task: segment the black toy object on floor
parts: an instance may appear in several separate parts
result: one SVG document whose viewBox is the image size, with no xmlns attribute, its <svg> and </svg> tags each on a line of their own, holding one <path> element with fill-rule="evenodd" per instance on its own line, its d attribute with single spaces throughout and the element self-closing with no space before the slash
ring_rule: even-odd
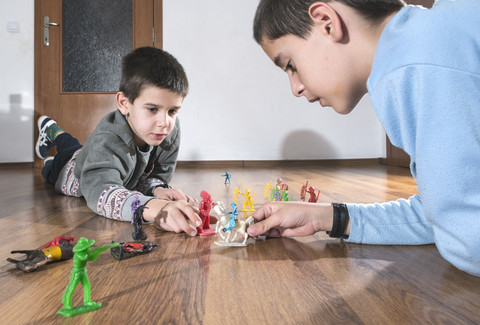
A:
<svg viewBox="0 0 480 325">
<path fill-rule="evenodd" d="M 122 260 L 130 258 L 139 255 L 150 253 L 154 247 L 159 246 L 159 245 L 150 241 L 136 241 L 134 242 L 119 243 L 121 245 L 111 248 L 110 251 L 113 257 L 118 260 Z"/>
<path fill-rule="evenodd" d="M 48 263 L 70 259 L 73 257 L 73 249 L 74 245 L 70 244 L 68 241 L 60 240 L 59 242 L 59 246 L 53 246 L 42 249 L 36 250 L 19 250 L 11 251 L 11 254 L 25 254 L 26 258 L 23 260 L 18 260 L 10 258 L 6 260 L 16 265 L 17 268 L 25 272 L 32 272 L 36 270 L 40 267 Z"/>
</svg>

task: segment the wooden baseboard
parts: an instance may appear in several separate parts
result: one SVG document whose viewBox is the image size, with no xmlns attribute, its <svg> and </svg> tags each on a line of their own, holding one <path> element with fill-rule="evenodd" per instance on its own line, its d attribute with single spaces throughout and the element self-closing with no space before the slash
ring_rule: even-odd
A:
<svg viewBox="0 0 480 325">
<path fill-rule="evenodd" d="M 371 159 L 343 159 L 321 160 L 249 160 L 215 161 L 178 161 L 177 166 L 183 168 L 196 168 L 200 167 L 205 168 L 211 167 L 212 168 L 232 168 L 251 167 L 262 168 L 300 166 L 367 166 L 384 164 L 384 158 L 375 158 Z"/>
<path fill-rule="evenodd" d="M 177 166 L 183 168 L 196 168 L 200 167 L 205 168 L 211 167 L 212 168 L 230 168 L 253 167 L 260 168 L 306 166 L 360 166 L 385 165 L 385 158 L 373 158 L 369 159 L 338 159 L 316 160 L 236 160 L 214 161 L 178 161 Z M 0 168 L 3 169 L 35 167 L 33 162 L 22 162 L 20 163 L 0 163 Z"/>
<path fill-rule="evenodd" d="M 18 163 L 0 163 L 0 169 L 4 169 L 21 168 L 33 168 L 33 162 L 20 162 Z"/>
</svg>

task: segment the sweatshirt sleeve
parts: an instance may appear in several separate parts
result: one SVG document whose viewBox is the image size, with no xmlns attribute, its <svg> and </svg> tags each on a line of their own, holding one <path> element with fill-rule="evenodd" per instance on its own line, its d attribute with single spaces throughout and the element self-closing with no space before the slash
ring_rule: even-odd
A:
<svg viewBox="0 0 480 325">
<path fill-rule="evenodd" d="M 83 162 L 80 174 L 79 181 L 82 194 L 85 197 L 88 207 L 98 214 L 113 219 L 127 221 L 131 221 L 132 216 L 131 205 L 134 200 L 138 199 L 142 205 L 148 202 L 153 197 L 146 196 L 135 190 L 129 190 L 125 186 L 133 175 L 135 163 L 135 152 L 129 152 L 130 148 L 124 145 L 118 145 L 120 140 L 113 134 L 107 132 L 95 134 L 95 139 L 90 140 L 88 147 L 82 150 L 83 158 Z"/>
<path fill-rule="evenodd" d="M 417 181 L 419 195 L 413 197 L 408 200 L 376 205 L 351 205 L 352 226 L 351 241 L 367 243 L 393 243 L 416 244 L 434 242 L 442 256 L 456 267 L 466 272 L 480 276 L 480 75 L 455 69 L 429 65 L 410 65 L 397 70 L 388 75 L 375 86 L 372 102 L 375 108 L 382 107 L 379 116 L 394 144 L 405 149 L 412 159 L 411 170 Z M 379 230 L 386 224 L 387 231 Z"/>
<path fill-rule="evenodd" d="M 433 231 L 432 227 L 425 217 L 419 195 L 418 194 L 406 199 L 401 199 L 389 202 L 368 204 L 347 204 L 350 221 L 350 236 L 345 240 L 349 242 L 386 245 L 413 245 L 432 244 L 434 241 Z"/>
</svg>

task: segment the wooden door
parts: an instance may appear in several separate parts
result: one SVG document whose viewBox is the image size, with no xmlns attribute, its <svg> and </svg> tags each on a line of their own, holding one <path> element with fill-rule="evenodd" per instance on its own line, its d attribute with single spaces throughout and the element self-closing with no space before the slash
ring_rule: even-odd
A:
<svg viewBox="0 0 480 325">
<path fill-rule="evenodd" d="M 401 149 L 392 145 L 387 135 L 386 148 L 386 164 L 388 165 L 404 167 L 409 167 L 410 161 L 410 157 Z M 427 8 L 431 8 L 434 4 L 434 0 L 406 0 L 406 4 L 421 5 Z"/>
<path fill-rule="evenodd" d="M 99 121 L 105 114 L 116 109 L 115 96 L 120 78 L 121 58 L 132 49 L 142 46 L 162 47 L 162 0 L 35 0 L 35 122 L 34 126 L 35 142 L 38 135 L 36 121 L 38 117 L 45 114 L 53 118 L 61 128 L 70 133 L 84 143 Z M 35 156 L 34 167 L 40 167 L 44 164 Z M 101 58 L 96 67 L 92 63 L 96 56 Z M 83 19 L 80 12 L 84 10 L 89 19 Z M 46 38 L 46 22 L 48 16 L 48 42 Z M 106 30 L 110 30 L 111 34 L 101 35 Z M 103 1 L 106 11 L 99 7 Z M 99 18 L 91 17 L 98 12 Z M 115 7 L 121 5 L 127 8 Z"/>
</svg>

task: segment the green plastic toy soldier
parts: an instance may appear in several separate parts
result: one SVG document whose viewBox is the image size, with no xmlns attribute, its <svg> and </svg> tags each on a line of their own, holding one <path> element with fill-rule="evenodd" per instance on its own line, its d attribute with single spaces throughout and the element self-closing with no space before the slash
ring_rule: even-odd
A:
<svg viewBox="0 0 480 325">
<path fill-rule="evenodd" d="M 97 259 L 100 254 L 110 248 L 118 246 L 120 243 L 112 243 L 112 244 L 99 247 L 89 248 L 94 244 L 95 240 L 89 240 L 83 237 L 81 237 L 73 249 L 74 254 L 73 259 L 73 268 L 71 274 L 70 281 L 66 288 L 62 298 L 63 308 L 57 312 L 65 317 L 69 317 L 95 310 L 101 308 L 102 304 L 91 301 L 91 292 L 90 283 L 87 274 L 86 266 L 87 262 Z M 79 306 L 73 307 L 71 303 L 72 296 L 75 289 L 79 282 L 82 284 L 84 291 L 84 304 Z"/>
</svg>

